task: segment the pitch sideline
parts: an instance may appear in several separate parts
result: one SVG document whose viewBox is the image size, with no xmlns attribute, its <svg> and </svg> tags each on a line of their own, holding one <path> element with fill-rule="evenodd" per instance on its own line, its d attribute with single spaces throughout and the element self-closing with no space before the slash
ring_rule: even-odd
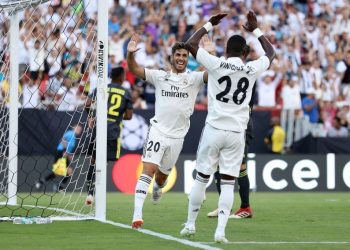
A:
<svg viewBox="0 0 350 250">
<path fill-rule="evenodd" d="M 269 245 L 288 244 L 350 244 L 350 242 L 348 241 L 318 241 L 320 242 L 314 241 L 309 241 L 311 242 L 305 241 L 294 242 L 292 241 L 285 241 L 267 242 L 248 241 L 235 242 L 233 241 L 231 242 L 226 243 L 229 244 L 237 244 L 237 245 L 241 244 L 245 244 L 264 245 Z M 197 243 L 208 244 L 215 244 L 215 242 L 199 242 Z"/>
<path fill-rule="evenodd" d="M 221 248 L 214 247 L 206 245 L 208 243 L 200 242 L 195 242 L 188 240 L 179 238 L 169 235 L 152 231 L 147 229 L 140 229 L 136 231 L 144 234 L 153 236 L 166 240 L 170 241 L 174 241 L 185 245 L 197 248 L 208 250 L 221 250 Z M 103 223 L 109 224 L 114 226 L 123 228 L 128 229 L 132 229 L 131 226 L 124 224 L 108 220 L 102 221 L 104 220 L 97 220 Z"/>
</svg>

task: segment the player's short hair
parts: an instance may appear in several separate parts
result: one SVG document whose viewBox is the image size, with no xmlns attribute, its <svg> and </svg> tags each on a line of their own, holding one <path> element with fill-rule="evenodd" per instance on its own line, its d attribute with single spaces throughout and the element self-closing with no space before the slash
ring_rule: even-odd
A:
<svg viewBox="0 0 350 250">
<path fill-rule="evenodd" d="M 177 50 L 184 49 L 188 51 L 186 52 L 189 52 L 184 42 L 177 42 L 173 45 L 172 50 L 172 54 L 173 56 L 176 51 Z"/>
<path fill-rule="evenodd" d="M 230 54 L 241 55 L 245 53 L 248 54 L 249 52 L 249 45 L 247 45 L 245 38 L 239 35 L 232 35 L 227 42 L 226 53 L 226 54 Z"/>
<path fill-rule="evenodd" d="M 110 75 L 111 79 L 118 79 L 122 77 L 124 75 L 125 71 L 123 67 L 119 66 L 119 67 L 112 68 Z"/>
</svg>

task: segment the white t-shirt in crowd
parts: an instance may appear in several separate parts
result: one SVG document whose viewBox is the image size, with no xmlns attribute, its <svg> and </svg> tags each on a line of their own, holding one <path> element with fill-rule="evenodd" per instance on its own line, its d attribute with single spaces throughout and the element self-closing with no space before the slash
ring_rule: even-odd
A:
<svg viewBox="0 0 350 250">
<path fill-rule="evenodd" d="M 155 86 L 156 91 L 155 94 L 156 98 L 155 109 L 155 116 L 151 118 L 150 123 L 166 136 L 173 138 L 183 138 L 187 134 L 190 124 L 190 117 L 193 113 L 195 101 L 200 88 L 204 83 L 203 76 L 204 78 L 204 72 L 193 72 L 185 71 L 187 72 L 177 74 L 172 72 L 168 72 L 161 70 L 153 70 L 145 68 L 145 74 L 146 80 Z"/>
<path fill-rule="evenodd" d="M 62 111 L 74 111 L 76 107 L 76 91 L 74 88 L 70 88 L 69 90 L 64 86 L 62 86 L 59 90 L 57 94 L 58 95 L 62 96 L 58 102 L 58 106 L 57 110 Z"/>
<path fill-rule="evenodd" d="M 275 79 L 270 82 L 266 82 L 262 79 L 258 79 L 257 84 L 258 84 L 257 88 L 258 92 L 258 106 L 267 107 L 272 107 L 276 106 L 276 99 L 275 92 L 276 94 L 276 89 L 282 77 L 282 74 L 278 74 L 275 78 Z"/>
<path fill-rule="evenodd" d="M 29 59 L 30 71 L 42 71 L 44 70 L 44 66 L 45 54 L 44 49 L 38 49 L 38 50 L 33 47 L 30 47 L 29 50 Z"/>
<path fill-rule="evenodd" d="M 301 102 L 300 89 L 298 85 L 294 85 L 292 88 L 290 85 L 285 85 L 282 89 L 281 94 L 282 100 L 283 98 L 283 109 L 288 110 L 294 110 L 301 109 Z"/>
<path fill-rule="evenodd" d="M 22 98 L 23 98 L 22 101 L 23 105 L 21 106 L 24 108 L 39 108 L 40 100 L 39 90 L 38 85 L 35 85 L 35 84 L 31 86 L 29 84 L 25 84 L 23 87 Z"/>
<path fill-rule="evenodd" d="M 249 118 L 249 104 L 252 94 L 253 87 L 258 76 L 269 67 L 270 63 L 269 59 L 265 56 L 261 56 L 258 60 L 251 61 L 246 64 L 238 57 L 233 57 L 229 58 L 221 57 L 219 58 L 210 54 L 202 48 L 200 48 L 197 53 L 197 61 L 203 65 L 207 69 L 209 74 L 208 85 L 208 113 L 206 122 L 218 129 L 240 132 L 245 132 Z"/>
</svg>

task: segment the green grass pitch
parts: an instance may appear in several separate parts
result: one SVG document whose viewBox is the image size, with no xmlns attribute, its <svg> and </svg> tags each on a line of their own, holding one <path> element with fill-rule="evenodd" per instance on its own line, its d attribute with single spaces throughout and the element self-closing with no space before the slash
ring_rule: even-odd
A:
<svg viewBox="0 0 350 250">
<path fill-rule="evenodd" d="M 213 244 L 213 236 L 217 220 L 207 218 L 206 214 L 216 207 L 218 197 L 216 193 L 208 193 L 206 201 L 202 207 L 197 223 L 197 233 L 190 241 L 206 243 L 210 246 L 225 249 L 350 249 L 350 221 L 349 217 L 350 197 L 348 193 L 251 193 L 251 204 L 255 215 L 252 219 L 236 220 L 229 220 L 225 235 L 231 243 L 227 245 Z M 134 230 L 122 228 L 96 221 L 62 222 L 55 221 L 51 224 L 39 225 L 14 225 L 9 222 L 0 222 L 0 249 L 37 250 L 55 249 L 59 250 L 80 249 L 196 249 L 179 243 L 144 234 Z M 166 193 L 162 199 L 160 205 L 152 205 L 148 196 L 144 208 L 144 229 L 180 238 L 179 233 L 187 215 L 187 195 L 180 193 Z M 107 194 L 107 219 L 116 222 L 130 225 L 133 209 L 133 196 L 118 194 Z M 238 193 L 235 193 L 235 210 L 239 205 L 240 201 Z"/>
</svg>

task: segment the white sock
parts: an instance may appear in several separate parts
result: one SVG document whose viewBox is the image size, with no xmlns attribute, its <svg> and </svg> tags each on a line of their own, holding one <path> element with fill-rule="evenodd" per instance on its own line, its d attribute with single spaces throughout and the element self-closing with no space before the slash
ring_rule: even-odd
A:
<svg viewBox="0 0 350 250">
<path fill-rule="evenodd" d="M 225 228 L 233 205 L 234 199 L 234 188 L 235 180 L 223 180 L 222 178 L 221 183 L 221 192 L 218 205 L 218 223 L 215 235 L 225 236 Z"/>
<path fill-rule="evenodd" d="M 195 225 L 195 222 L 197 218 L 200 208 L 203 202 L 205 196 L 206 186 L 209 181 L 209 177 L 208 179 L 202 177 L 197 174 L 196 179 L 193 185 L 192 189 L 190 193 L 189 203 L 188 214 L 187 225 Z"/>
<path fill-rule="evenodd" d="M 133 220 L 140 219 L 142 219 L 142 210 L 145 199 L 146 198 L 148 189 L 152 179 L 150 176 L 143 174 L 142 174 L 139 179 L 136 185 L 135 191 L 134 206 L 134 211 Z"/>
</svg>

